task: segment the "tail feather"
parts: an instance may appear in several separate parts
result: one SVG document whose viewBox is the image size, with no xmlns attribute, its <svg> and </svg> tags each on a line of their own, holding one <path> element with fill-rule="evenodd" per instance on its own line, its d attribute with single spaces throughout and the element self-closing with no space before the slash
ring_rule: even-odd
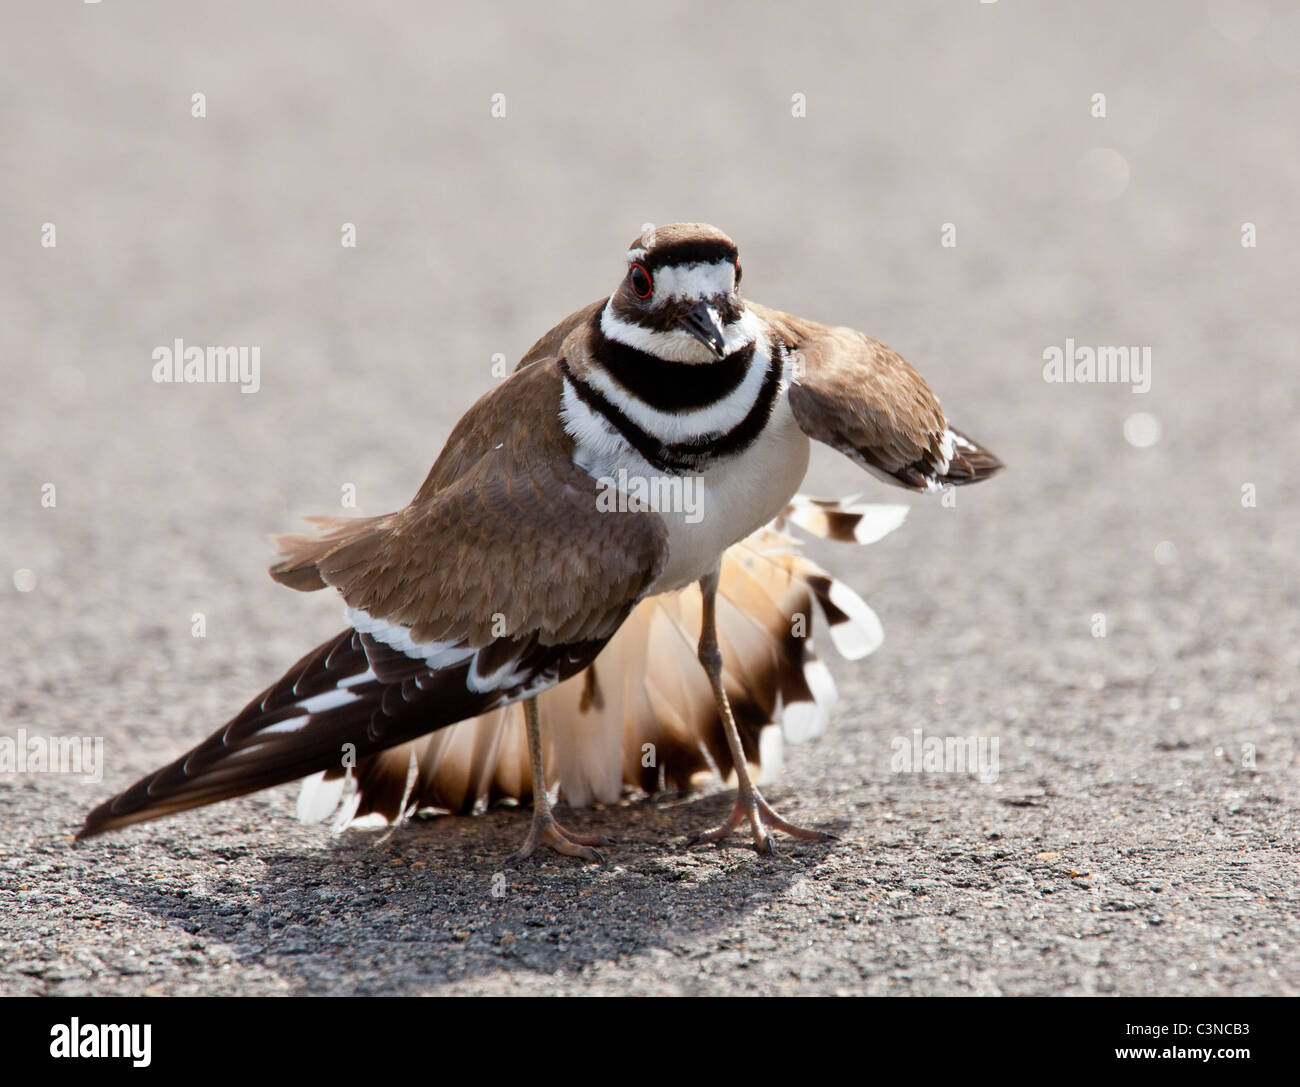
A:
<svg viewBox="0 0 1300 1087">
<path fill-rule="evenodd" d="M 777 529 L 783 528 L 786 520 L 808 532 L 823 538 L 866 545 L 876 542 L 900 526 L 906 517 L 910 507 L 899 504 L 859 504 L 855 495 L 842 500 L 817 499 L 799 494 L 795 496 L 777 523 Z"/>
</svg>

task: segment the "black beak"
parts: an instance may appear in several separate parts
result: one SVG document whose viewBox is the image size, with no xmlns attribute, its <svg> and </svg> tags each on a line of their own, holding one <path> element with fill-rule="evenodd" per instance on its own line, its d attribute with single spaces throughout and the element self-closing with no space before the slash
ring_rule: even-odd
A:
<svg viewBox="0 0 1300 1087">
<path fill-rule="evenodd" d="M 687 313 L 677 318 L 695 338 L 707 346 L 717 359 L 722 359 L 726 352 L 723 333 L 709 307 L 705 302 L 699 302 Z"/>
</svg>

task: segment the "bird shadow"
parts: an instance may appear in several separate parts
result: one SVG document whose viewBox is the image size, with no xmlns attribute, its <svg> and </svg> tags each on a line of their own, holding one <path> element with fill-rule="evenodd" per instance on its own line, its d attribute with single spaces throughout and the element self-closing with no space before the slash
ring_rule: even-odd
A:
<svg viewBox="0 0 1300 1087">
<path fill-rule="evenodd" d="M 319 846 L 258 853 L 247 845 L 177 843 L 175 849 L 204 865 L 187 888 L 158 887 L 132 879 L 86 873 L 99 890 L 209 943 L 220 943 L 234 963 L 272 971 L 300 994 L 402 995 L 435 992 L 488 975 L 578 975 L 609 962 L 676 956 L 776 899 L 838 848 L 837 843 L 810 843 L 779 837 L 774 855 L 759 855 L 743 832 L 720 844 L 687 848 L 694 835 L 730 814 L 735 792 L 645 799 L 594 811 L 556 809 L 563 823 L 577 832 L 611 836 L 602 867 L 544 851 L 522 862 L 513 855 L 528 828 L 528 812 L 501 808 L 477 817 L 441 817 L 409 823 L 386 834 L 349 831 Z M 834 833 L 845 824 L 831 820 L 818 828 Z M 243 869 L 235 876 L 222 875 L 231 865 Z M 249 861 L 261 867 L 248 879 Z"/>
</svg>

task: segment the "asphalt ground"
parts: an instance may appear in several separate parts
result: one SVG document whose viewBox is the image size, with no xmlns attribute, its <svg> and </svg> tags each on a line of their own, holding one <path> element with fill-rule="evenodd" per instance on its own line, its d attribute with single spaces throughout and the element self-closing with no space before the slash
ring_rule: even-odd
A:
<svg viewBox="0 0 1300 1087">
<path fill-rule="evenodd" d="M 104 777 L 0 772 L 0 994 L 826 994 L 1295 994 L 1300 986 L 1300 899 L 1296 886 L 1299 396 L 1295 379 L 1300 22 L 1286 4 L 954 3 L 609 6 L 235 3 L 13 4 L 0 40 L 0 631 L 0 735 L 102 737 Z M 514 359 L 559 318 L 614 287 L 624 246 L 645 222 L 712 221 L 740 242 L 748 296 L 802 315 L 862 328 L 901 351 L 938 390 L 950 418 L 1004 458 L 1007 472 L 945 505 L 884 487 L 825 449 L 816 454 L 807 489 L 912 504 L 903 528 L 872 548 L 814 547 L 882 616 L 887 642 L 863 663 L 831 662 L 843 697 L 827 734 L 788 755 L 769 796 L 784 815 L 840 834 L 834 845 L 783 843 L 774 859 L 734 845 L 685 851 L 687 837 L 729 809 L 727 790 L 568 814 L 569 823 L 616 837 L 605 870 L 553 856 L 512 864 L 527 821 L 516 811 L 412 824 L 385 838 L 298 826 L 287 787 L 71 848 L 86 810 L 206 735 L 301 653 L 339 628 L 335 600 L 289 593 L 266 578 L 267 535 L 339 507 L 350 484 L 360 513 L 385 513 L 410 499 L 457 416 L 493 383 L 493 355 Z M 155 384 L 152 350 L 174 342 L 260 346 L 260 388 Z M 1044 352 L 1067 344 L 1150 349 L 1150 384 L 1045 382 Z M 997 780 L 890 765 L 915 732 L 998 741 Z"/>
</svg>

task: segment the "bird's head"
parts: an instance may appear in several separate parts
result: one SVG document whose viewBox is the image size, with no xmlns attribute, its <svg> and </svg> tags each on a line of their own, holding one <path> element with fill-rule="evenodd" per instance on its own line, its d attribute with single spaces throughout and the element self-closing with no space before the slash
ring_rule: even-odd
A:
<svg viewBox="0 0 1300 1087">
<path fill-rule="evenodd" d="M 726 234 L 708 224 L 677 224 L 645 230 L 628 248 L 626 273 L 612 297 L 601 325 L 606 335 L 666 360 L 706 364 L 722 358 L 752 342 L 752 332 L 744 327 L 745 308 L 738 292 L 741 275 L 737 246 Z"/>
</svg>

